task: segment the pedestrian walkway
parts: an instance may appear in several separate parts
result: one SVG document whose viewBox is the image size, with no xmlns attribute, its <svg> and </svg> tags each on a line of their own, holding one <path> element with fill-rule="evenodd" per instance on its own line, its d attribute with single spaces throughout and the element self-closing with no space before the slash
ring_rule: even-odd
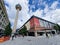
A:
<svg viewBox="0 0 60 45">
<path fill-rule="evenodd" d="M 27 36 L 23 37 L 19 37 L 13 39 L 15 40 L 11 40 L 10 38 L 10 40 L 0 44 L 1 45 L 60 45 L 60 36 L 58 35 L 53 37 L 47 38 L 45 36 L 33 37 Z"/>
</svg>

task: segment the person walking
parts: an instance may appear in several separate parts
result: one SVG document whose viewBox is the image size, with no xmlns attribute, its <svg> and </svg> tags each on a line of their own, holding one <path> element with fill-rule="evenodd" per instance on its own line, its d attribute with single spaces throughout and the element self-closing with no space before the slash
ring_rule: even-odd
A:
<svg viewBox="0 0 60 45">
<path fill-rule="evenodd" d="M 12 41 L 14 39 L 14 35 L 12 35 Z"/>
<path fill-rule="evenodd" d="M 47 33 L 46 31 L 46 37 L 50 38 L 49 37 Z"/>
</svg>

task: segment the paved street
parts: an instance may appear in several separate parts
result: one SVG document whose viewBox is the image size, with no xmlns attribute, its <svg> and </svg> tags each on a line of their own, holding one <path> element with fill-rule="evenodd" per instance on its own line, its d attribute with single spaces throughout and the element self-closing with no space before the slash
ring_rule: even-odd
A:
<svg viewBox="0 0 60 45">
<path fill-rule="evenodd" d="M 27 36 L 26 38 L 26 35 L 23 39 L 23 37 L 18 37 L 13 40 L 10 40 L 0 44 L 1 45 L 60 45 L 60 35 L 59 37 L 58 35 L 53 37 L 47 38 L 45 36 L 35 37 L 31 37 Z"/>
</svg>

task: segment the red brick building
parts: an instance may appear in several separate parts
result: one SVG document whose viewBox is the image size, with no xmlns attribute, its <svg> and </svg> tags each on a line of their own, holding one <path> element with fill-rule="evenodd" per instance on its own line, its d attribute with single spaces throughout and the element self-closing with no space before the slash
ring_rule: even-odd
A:
<svg viewBox="0 0 60 45">
<path fill-rule="evenodd" d="M 54 25 L 55 24 L 51 22 L 38 17 L 34 16 L 32 16 L 21 28 L 25 25 L 27 29 L 29 35 L 33 35 L 36 36 L 41 34 L 41 31 L 43 33 L 48 32 L 55 31 L 53 27 Z"/>
</svg>

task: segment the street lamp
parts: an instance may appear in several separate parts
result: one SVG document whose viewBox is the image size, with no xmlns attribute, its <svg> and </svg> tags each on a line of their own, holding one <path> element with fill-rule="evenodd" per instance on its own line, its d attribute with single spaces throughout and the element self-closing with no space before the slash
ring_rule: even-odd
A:
<svg viewBox="0 0 60 45">
<path fill-rule="evenodd" d="M 22 8 L 20 4 L 18 4 L 15 6 L 16 10 L 17 10 L 15 19 L 13 29 L 12 33 L 14 34 L 16 32 L 16 28 L 18 19 L 19 10 L 20 12 Z"/>
</svg>

